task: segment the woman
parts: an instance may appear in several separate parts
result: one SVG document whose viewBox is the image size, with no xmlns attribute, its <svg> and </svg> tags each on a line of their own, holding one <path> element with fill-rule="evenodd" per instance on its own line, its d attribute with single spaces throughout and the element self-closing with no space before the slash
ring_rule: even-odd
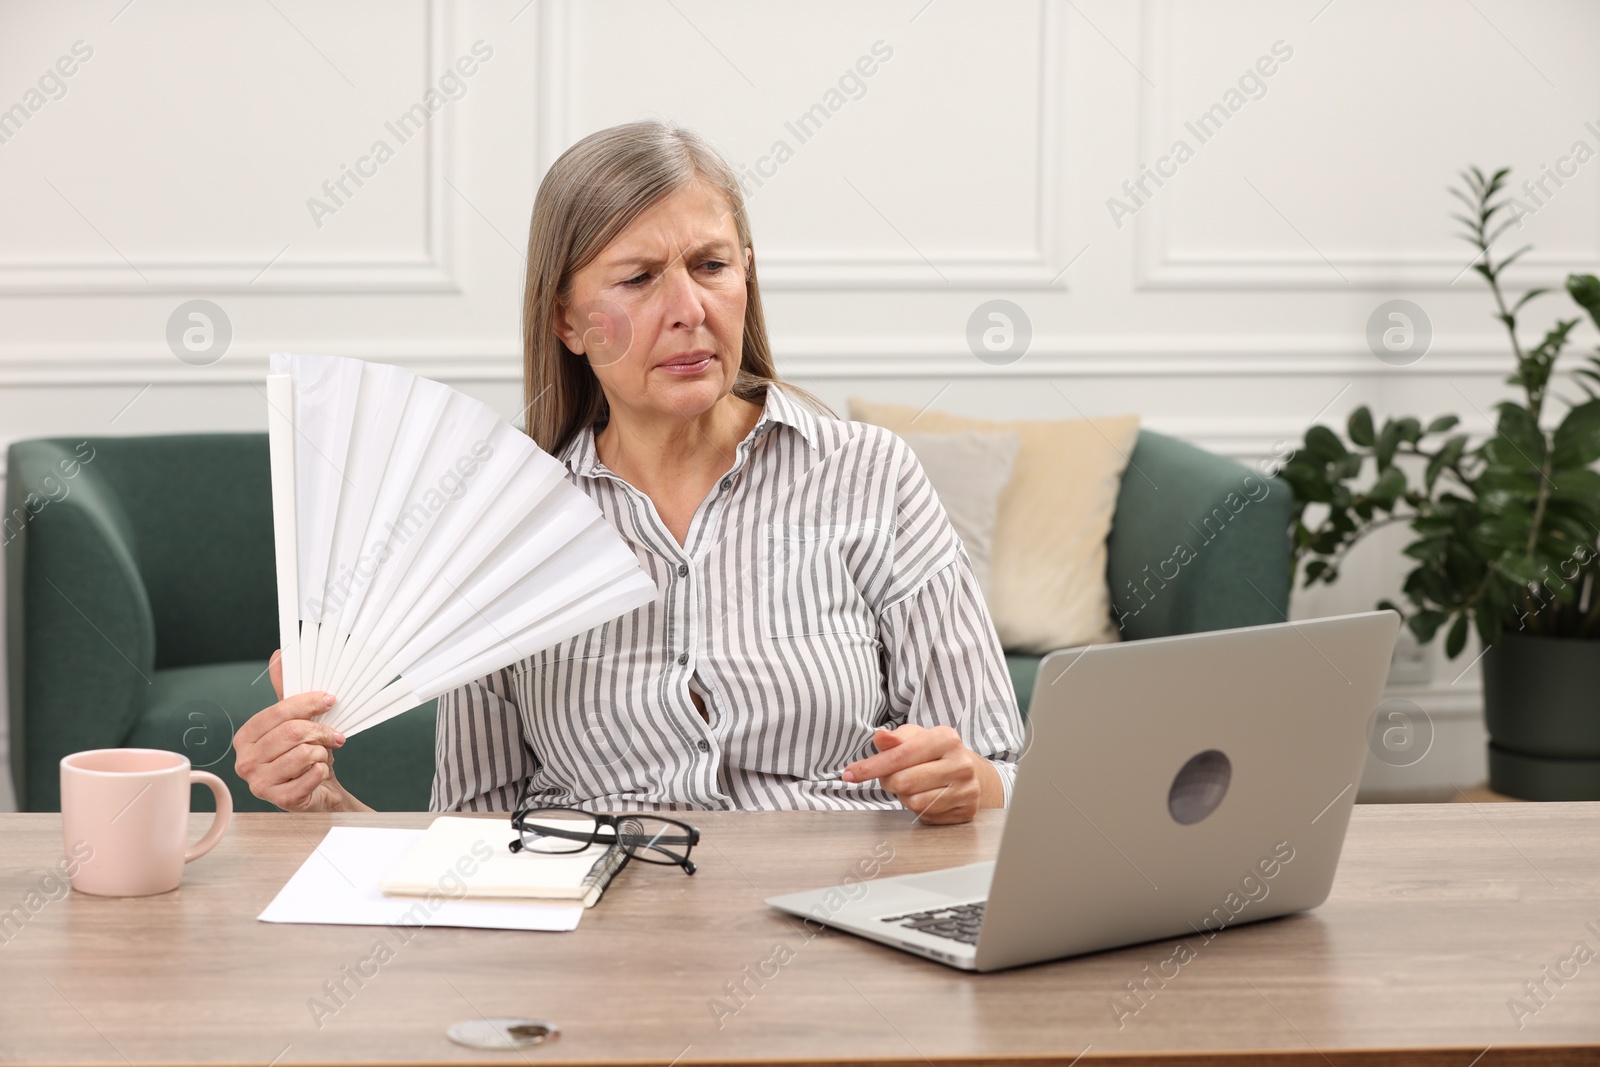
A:
<svg viewBox="0 0 1600 1067">
<path fill-rule="evenodd" d="M 909 808 L 930 824 L 968 821 L 980 807 L 1003 806 L 1011 788 L 1022 729 L 1002 653 L 966 554 L 915 457 L 902 440 L 882 428 L 836 419 L 806 392 L 777 381 L 765 328 L 747 213 L 733 169 L 698 135 L 660 123 L 644 121 L 600 131 L 565 151 L 543 180 L 532 215 L 524 312 L 525 380 L 529 431 L 628 542 L 660 590 L 656 602 L 440 698 L 432 810 L 512 810 L 520 800 L 612 810 L 723 808 Z M 256 795 L 290 810 L 370 810 L 338 784 L 331 764 L 343 737 L 314 720 L 334 698 L 306 692 L 253 716 L 236 735 L 237 769 Z"/>
</svg>

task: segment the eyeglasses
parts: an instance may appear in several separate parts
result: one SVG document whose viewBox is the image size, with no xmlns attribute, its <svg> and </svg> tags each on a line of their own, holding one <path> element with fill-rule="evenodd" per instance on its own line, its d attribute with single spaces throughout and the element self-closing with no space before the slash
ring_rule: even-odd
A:
<svg viewBox="0 0 1600 1067">
<path fill-rule="evenodd" d="M 510 850 L 546 854 L 576 853 L 594 844 L 619 844 L 629 858 L 649 863 L 678 866 L 691 876 L 697 868 L 688 855 L 699 839 L 699 829 L 679 821 L 652 815 L 622 815 L 596 814 L 574 808 L 558 807 L 517 809 L 511 823 L 520 832 L 520 838 L 509 843 Z"/>
</svg>

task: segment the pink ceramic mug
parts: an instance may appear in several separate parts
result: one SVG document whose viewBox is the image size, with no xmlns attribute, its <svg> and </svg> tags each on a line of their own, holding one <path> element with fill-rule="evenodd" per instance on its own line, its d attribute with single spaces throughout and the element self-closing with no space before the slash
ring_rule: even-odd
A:
<svg viewBox="0 0 1600 1067">
<path fill-rule="evenodd" d="M 167 892 L 179 887 L 185 864 L 208 853 L 224 835 L 234 808 L 227 785 L 213 773 L 191 769 L 190 760 L 181 754 L 156 749 L 122 748 L 83 751 L 63 757 L 60 765 L 61 805 L 65 843 L 69 853 L 79 841 L 92 848 L 91 858 L 70 877 L 73 888 L 85 893 L 107 896 L 142 896 Z M 216 797 L 216 815 L 210 828 L 192 849 L 187 849 L 191 781 L 206 784 Z"/>
</svg>

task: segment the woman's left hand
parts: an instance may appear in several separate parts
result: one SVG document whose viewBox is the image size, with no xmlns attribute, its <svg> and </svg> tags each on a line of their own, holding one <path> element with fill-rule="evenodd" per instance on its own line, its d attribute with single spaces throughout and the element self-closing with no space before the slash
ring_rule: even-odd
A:
<svg viewBox="0 0 1600 1067">
<path fill-rule="evenodd" d="M 906 808 L 917 813 L 921 820 L 934 825 L 969 822 L 981 807 L 1003 807 L 1004 787 L 998 772 L 991 763 L 965 746 L 956 730 L 947 726 L 927 728 L 907 723 L 893 730 L 878 728 L 873 739 L 880 753 L 848 765 L 841 774 L 846 783 L 879 780 L 884 788 L 895 794 Z"/>
</svg>

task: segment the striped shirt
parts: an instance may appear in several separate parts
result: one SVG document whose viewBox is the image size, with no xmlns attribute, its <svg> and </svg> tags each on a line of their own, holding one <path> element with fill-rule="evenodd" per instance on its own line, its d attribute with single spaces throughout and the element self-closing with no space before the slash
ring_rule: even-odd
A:
<svg viewBox="0 0 1600 1067">
<path fill-rule="evenodd" d="M 847 783 L 840 778 L 846 765 L 875 753 L 875 727 L 950 725 L 999 771 L 1008 801 L 1023 740 L 1020 715 L 997 635 L 964 548 L 910 446 L 885 428 L 821 416 L 780 388 L 768 388 L 760 419 L 739 446 L 731 468 L 697 508 L 680 547 L 646 495 L 598 462 L 592 427 L 577 433 L 558 458 L 631 548 L 660 591 L 654 602 L 439 698 L 435 777 L 429 810 L 508 811 L 527 802 L 597 810 L 895 808 L 900 801 L 877 782 Z M 695 708 L 690 688 L 702 696 L 706 718 Z"/>
</svg>

